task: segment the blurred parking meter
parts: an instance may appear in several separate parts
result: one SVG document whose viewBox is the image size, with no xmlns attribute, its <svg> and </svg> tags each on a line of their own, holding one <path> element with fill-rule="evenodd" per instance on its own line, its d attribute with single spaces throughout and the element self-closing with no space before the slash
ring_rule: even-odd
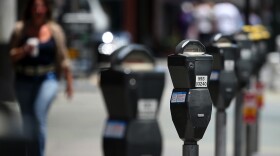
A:
<svg viewBox="0 0 280 156">
<path fill-rule="evenodd" d="M 263 25 L 257 25 L 252 28 L 252 32 L 250 36 L 248 36 L 252 38 L 251 40 L 255 41 L 256 47 L 256 48 L 258 51 L 257 56 L 258 54 L 258 58 L 256 68 L 256 74 L 258 74 L 261 68 L 264 64 L 266 60 L 266 55 L 268 54 L 268 50 L 266 42 L 270 38 L 270 34 Z"/>
<path fill-rule="evenodd" d="M 240 33 L 235 35 L 234 38 L 236 41 L 240 51 L 239 54 L 239 56 L 236 64 L 236 68 L 237 72 L 236 72 L 240 86 L 238 87 L 242 88 L 246 87 L 246 86 L 249 82 L 251 74 L 252 76 L 253 69 L 252 52 L 251 47 L 252 49 L 252 43 L 249 39 L 248 35 L 246 32 L 242 32 Z"/>
<path fill-rule="evenodd" d="M 125 46 L 115 51 L 111 57 L 111 66 L 108 70 L 101 71 L 101 78 L 100 82 L 101 88 L 109 116 L 103 133 L 103 150 L 105 156 L 160 156 L 162 149 L 162 138 L 157 120 L 157 116 L 160 104 L 160 101 L 164 87 L 165 75 L 163 71 L 156 70 L 155 65 L 155 61 L 148 50 L 144 47 L 140 45 L 132 45 Z"/>
<path fill-rule="evenodd" d="M 270 35 L 269 33 L 264 26 L 260 25 L 257 25 L 252 27 L 252 31 L 249 36 L 250 39 L 254 41 L 255 48 L 256 50 L 256 54 L 257 54 L 254 72 L 254 78 L 251 84 L 251 88 L 254 90 L 256 101 L 256 105 L 258 105 L 256 113 L 256 120 L 254 124 L 251 126 L 253 126 L 252 130 L 253 131 L 249 133 L 253 133 L 252 140 L 253 145 L 252 146 L 253 150 L 252 148 L 253 153 L 254 153 L 258 152 L 259 146 L 259 125 L 260 125 L 259 121 L 260 115 L 260 111 L 261 111 L 259 106 L 263 104 L 263 85 L 264 85 L 260 80 L 259 75 L 260 71 L 266 60 L 266 57 L 268 53 L 266 45 L 266 41 L 269 39 Z"/>
<path fill-rule="evenodd" d="M 248 25 L 243 27 L 243 32 L 236 35 L 235 38 L 240 47 L 240 57 L 237 64 L 237 71 L 238 79 L 240 83 L 241 87 L 241 91 L 238 95 L 236 99 L 235 122 L 235 135 L 234 152 L 234 156 L 240 156 L 242 151 L 242 145 L 245 140 L 242 140 L 243 125 L 241 121 L 243 116 L 246 126 L 246 148 L 246 154 L 249 156 L 258 151 L 258 109 L 262 107 L 263 101 L 263 84 L 259 80 L 259 72 L 266 59 L 267 50 L 265 41 L 269 38 L 269 34 L 264 27 L 260 26 L 252 26 Z M 250 101 L 253 97 L 254 99 Z"/>
<path fill-rule="evenodd" d="M 238 55 L 238 50 L 237 46 L 233 41 L 230 36 L 225 36 L 220 34 L 216 34 L 214 38 L 212 45 L 207 47 L 207 53 L 213 56 L 214 59 L 213 70 L 211 74 L 209 88 L 212 100 L 217 110 L 216 115 L 216 128 L 215 151 L 215 156 L 226 156 L 226 110 L 229 106 L 232 100 L 235 96 L 238 88 L 238 82 L 237 77 L 235 73 L 235 66 Z"/>
<path fill-rule="evenodd" d="M 212 68 L 213 57 L 211 55 L 205 54 L 206 51 L 204 46 L 199 41 L 193 40 L 184 40 L 177 45 L 176 49 L 176 53 L 168 56 L 168 67 L 173 84 L 174 88 L 171 96 L 170 105 L 172 119 L 178 134 L 180 138 L 184 141 L 183 150 L 183 156 L 198 156 L 198 147 L 197 143 L 203 136 L 206 130 L 208 125 L 211 118 L 212 106 L 212 102 L 210 94 L 208 88 L 209 81 Z"/>
<path fill-rule="evenodd" d="M 243 29 L 243 31 L 235 35 L 234 38 L 236 41 L 239 48 L 239 56 L 236 65 L 236 72 L 239 84 L 239 92 L 237 93 L 235 107 L 235 111 L 234 116 L 235 114 L 234 129 L 234 156 L 238 156 L 242 155 L 242 154 L 245 149 L 244 147 L 245 145 L 244 135 L 245 127 L 243 119 L 243 113 L 244 95 L 246 91 L 248 88 L 251 76 L 253 72 L 254 67 L 253 58 L 252 47 L 252 43 L 248 36 L 248 32 L 250 32 L 251 27 L 246 25 Z"/>
<path fill-rule="evenodd" d="M 25 156 L 30 151 L 27 151 L 26 146 L 27 144 L 32 143 L 32 139 L 27 136 L 24 136 L 19 129 L 20 129 L 20 125 L 17 124 L 15 117 L 15 112 L 8 107 L 7 106 L 4 102 L 0 101 L 0 155 L 3 156 Z M 9 105 L 11 105 L 10 102 Z"/>
</svg>

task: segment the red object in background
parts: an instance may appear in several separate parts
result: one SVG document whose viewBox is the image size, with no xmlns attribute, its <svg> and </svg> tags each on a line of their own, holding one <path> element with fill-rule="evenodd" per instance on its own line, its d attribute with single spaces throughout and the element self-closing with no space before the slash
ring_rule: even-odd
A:
<svg viewBox="0 0 280 156">
<path fill-rule="evenodd" d="M 256 85 L 256 99 L 257 105 L 259 109 L 263 107 L 264 103 L 264 84 L 261 82 L 257 82 Z"/>
<path fill-rule="evenodd" d="M 257 105 L 256 94 L 253 92 L 248 91 L 244 93 L 244 97 L 243 101 L 244 99 L 243 115 L 244 122 L 250 124 L 250 123 L 254 123 L 256 120 L 258 106 Z"/>
</svg>

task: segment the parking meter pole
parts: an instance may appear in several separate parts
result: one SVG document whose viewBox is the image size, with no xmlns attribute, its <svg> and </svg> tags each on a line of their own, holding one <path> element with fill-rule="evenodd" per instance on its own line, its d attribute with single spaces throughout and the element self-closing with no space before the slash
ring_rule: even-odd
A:
<svg viewBox="0 0 280 156">
<path fill-rule="evenodd" d="M 252 132 L 254 136 L 253 139 L 254 139 L 253 144 L 253 152 L 256 153 L 258 152 L 259 146 L 259 137 L 260 133 L 259 135 L 260 120 L 261 108 L 259 108 L 258 110 L 257 108 L 256 117 L 256 123 L 255 121 L 253 132 Z M 260 81 L 259 72 L 256 77 L 256 82 L 258 83 Z M 257 87 L 256 89 L 258 89 Z"/>
<path fill-rule="evenodd" d="M 259 138 L 260 132 L 259 134 L 260 120 L 260 110 L 258 110 L 257 113 L 256 117 L 256 121 L 254 131 L 255 136 L 253 137 L 255 138 L 254 143 L 253 152 L 256 153 L 259 151 Z"/>
<path fill-rule="evenodd" d="M 252 130 L 253 128 L 251 124 L 247 124 L 246 127 L 246 156 L 252 156 L 253 154 L 253 140 L 254 134 L 253 136 Z"/>
<path fill-rule="evenodd" d="M 244 126 L 242 117 L 243 95 L 244 94 L 242 90 L 237 94 L 236 98 L 235 111 L 235 117 L 234 126 L 235 124 L 234 131 L 234 156 L 241 156 L 242 154 L 243 149 L 244 149 L 242 145 L 243 145 L 244 140 L 243 134 Z"/>
<path fill-rule="evenodd" d="M 209 87 L 210 92 L 213 103 L 217 111 L 216 114 L 215 145 L 215 156 L 226 156 L 226 126 L 227 118 L 226 109 L 229 107 L 232 100 L 235 96 L 238 88 L 238 82 L 237 77 L 235 72 L 236 62 L 238 55 L 238 51 L 237 46 L 231 38 L 230 36 L 226 36 L 221 34 L 214 35 L 214 41 L 212 45 L 207 47 L 209 54 L 213 55 L 214 60 L 213 69 L 211 75 Z"/>
<path fill-rule="evenodd" d="M 245 24 L 248 25 L 250 24 L 249 17 L 250 19 L 250 6 L 251 8 L 250 0 L 246 0 L 245 7 Z"/>
<path fill-rule="evenodd" d="M 199 156 L 199 146 L 196 144 L 186 144 L 186 142 L 183 146 L 183 156 Z"/>
<path fill-rule="evenodd" d="M 216 115 L 216 139 L 215 156 L 225 156 L 226 154 L 226 115 L 227 117 L 225 110 L 217 110 Z"/>
</svg>

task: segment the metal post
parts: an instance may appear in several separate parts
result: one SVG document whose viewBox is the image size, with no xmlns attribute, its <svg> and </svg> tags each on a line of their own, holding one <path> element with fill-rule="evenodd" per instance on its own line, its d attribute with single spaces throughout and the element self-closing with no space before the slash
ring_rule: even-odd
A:
<svg viewBox="0 0 280 156">
<path fill-rule="evenodd" d="M 253 140 L 252 144 L 253 142 L 252 148 L 254 149 L 252 149 L 254 153 L 257 153 L 258 152 L 259 140 L 259 129 L 260 115 L 260 111 L 261 111 L 259 107 L 257 110 L 256 118 L 256 122 L 254 123 L 252 132 L 253 134 Z M 260 80 L 260 74 L 258 73 L 256 77 L 256 82 L 259 82 Z"/>
<path fill-rule="evenodd" d="M 188 144 L 184 144 L 183 147 L 183 156 L 199 156 L 199 146 L 196 144 L 190 144 L 192 145 Z"/>
<path fill-rule="evenodd" d="M 257 110 L 256 121 L 254 125 L 253 126 L 253 131 L 252 129 L 253 137 L 253 149 L 252 149 L 254 153 L 257 153 L 259 149 L 259 128 L 260 122 L 259 124 L 260 120 L 260 110 Z"/>
<path fill-rule="evenodd" d="M 217 110 L 216 115 L 216 132 L 215 137 L 216 135 L 215 144 L 215 156 L 225 156 L 226 154 L 226 114 L 225 110 Z"/>
<path fill-rule="evenodd" d="M 249 25 L 250 23 L 249 19 L 250 13 L 250 0 L 246 0 L 245 7 L 245 24 Z"/>
<path fill-rule="evenodd" d="M 234 138 L 234 156 L 242 156 L 243 150 L 244 150 L 243 145 L 242 147 L 244 140 L 243 142 L 244 137 L 243 136 L 244 126 L 242 118 L 243 99 L 243 97 L 244 93 L 242 89 L 237 95 L 236 97 L 235 112 L 235 117 Z"/>
<path fill-rule="evenodd" d="M 252 132 L 253 126 L 254 125 L 248 124 L 246 126 L 246 145 L 247 143 L 246 148 L 247 146 L 246 151 L 246 156 L 252 156 L 253 154 L 253 138 L 254 136 Z"/>
</svg>

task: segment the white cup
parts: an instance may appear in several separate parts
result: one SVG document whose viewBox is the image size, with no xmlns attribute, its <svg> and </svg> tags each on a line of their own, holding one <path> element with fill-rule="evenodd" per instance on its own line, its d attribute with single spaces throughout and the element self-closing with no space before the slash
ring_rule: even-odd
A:
<svg viewBox="0 0 280 156">
<path fill-rule="evenodd" d="M 34 38 L 30 38 L 27 40 L 27 44 L 33 46 L 33 51 L 31 53 L 32 58 L 33 57 L 37 57 L 39 53 L 39 47 L 38 49 L 39 42 L 38 38 L 32 37 Z"/>
</svg>

